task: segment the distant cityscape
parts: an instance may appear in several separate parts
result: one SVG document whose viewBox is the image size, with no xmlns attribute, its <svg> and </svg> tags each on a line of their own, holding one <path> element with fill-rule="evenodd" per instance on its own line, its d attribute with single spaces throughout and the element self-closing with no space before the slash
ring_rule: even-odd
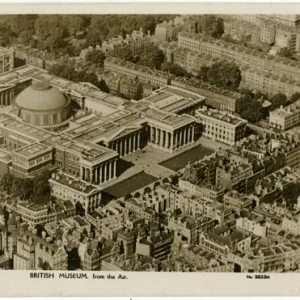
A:
<svg viewBox="0 0 300 300">
<path fill-rule="evenodd" d="M 0 22 L 0 270 L 142 271 L 157 272 L 237 272 L 273 273 L 300 272 L 300 15 L 249 15 L 2 15 Z"/>
</svg>

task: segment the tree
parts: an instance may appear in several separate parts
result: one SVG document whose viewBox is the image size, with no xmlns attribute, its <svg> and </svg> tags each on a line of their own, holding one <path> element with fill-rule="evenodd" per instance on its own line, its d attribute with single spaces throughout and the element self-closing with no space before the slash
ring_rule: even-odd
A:
<svg viewBox="0 0 300 300">
<path fill-rule="evenodd" d="M 214 15 L 203 15 L 205 16 L 201 16 L 200 19 L 198 29 L 201 33 L 207 36 L 213 37 L 218 39 L 221 38 L 224 32 L 224 20 L 221 18 L 217 17 Z"/>
<path fill-rule="evenodd" d="M 130 199 L 134 197 L 130 194 L 126 194 L 124 197 L 124 199 L 125 201 Z"/>
<path fill-rule="evenodd" d="M 282 57 L 291 59 L 293 57 L 293 53 L 292 52 L 289 48 L 285 47 L 284 48 L 280 48 L 280 49 L 277 53 L 277 55 Z"/>
<path fill-rule="evenodd" d="M 201 66 L 200 70 L 199 70 L 197 75 L 196 77 L 201 80 L 204 81 L 208 81 L 207 76 L 208 70 L 209 72 L 209 67 L 207 66 Z"/>
<path fill-rule="evenodd" d="M 103 79 L 99 81 L 98 86 L 102 91 L 108 93 L 110 92 L 109 88 L 104 80 Z"/>
<path fill-rule="evenodd" d="M 41 173 L 41 174 L 34 178 L 33 181 L 33 201 L 36 203 L 41 204 L 43 205 L 48 203 L 50 199 L 50 186 L 48 181 L 51 177 L 51 173 L 48 169 L 44 169 Z"/>
<path fill-rule="evenodd" d="M 11 194 L 12 188 L 14 177 L 10 174 L 4 174 L 2 178 L 1 179 L 1 186 L 4 190 L 6 192 L 9 194 Z"/>
<path fill-rule="evenodd" d="M 290 100 L 292 103 L 295 102 L 300 99 L 300 93 L 296 92 L 296 93 L 292 95 Z"/>
<path fill-rule="evenodd" d="M 71 36 L 76 35 L 76 33 L 84 29 L 85 22 L 82 16 L 78 15 L 66 15 L 68 16 L 63 16 L 64 20 Z"/>
<path fill-rule="evenodd" d="M 239 102 L 240 102 L 239 112 L 242 118 L 243 118 L 247 120 L 252 123 L 255 123 L 263 119 L 264 115 L 263 106 L 262 108 L 262 103 L 254 99 L 254 95 L 250 92 L 248 92 L 243 95 Z M 246 90 L 243 91 L 246 92 Z"/>
<path fill-rule="evenodd" d="M 154 45 L 149 45 L 140 56 L 138 63 L 139 64 L 146 66 L 151 68 L 160 69 L 161 66 L 164 60 L 164 55 L 163 51 L 158 48 L 158 47 Z"/>
<path fill-rule="evenodd" d="M 93 64 L 97 67 L 98 67 L 102 68 L 104 64 L 105 56 L 102 52 L 102 51 L 95 49 L 91 50 L 93 51 L 88 51 L 86 55 L 86 61 L 87 61 Z"/>
<path fill-rule="evenodd" d="M 252 123 L 255 123 L 263 119 L 264 115 L 262 108 L 262 105 L 258 102 L 254 102 L 251 104 L 252 105 L 240 110 L 241 117 L 247 120 Z"/>
<path fill-rule="evenodd" d="M 91 28 L 88 31 L 86 38 L 86 42 L 83 48 L 85 48 L 89 46 L 96 47 L 97 45 L 101 46 L 102 44 L 102 40 L 99 32 Z"/>
<path fill-rule="evenodd" d="M 293 208 L 294 204 L 297 204 L 298 197 L 300 196 L 300 183 L 289 183 L 283 190 L 282 194 L 284 199 L 285 199 L 289 208 Z"/>
<path fill-rule="evenodd" d="M 286 95 L 279 93 L 280 94 L 276 94 L 270 98 L 270 102 L 272 103 L 271 109 L 273 110 L 280 107 L 281 105 L 284 106 L 287 104 L 287 99 Z"/>
<path fill-rule="evenodd" d="M 238 88 L 241 81 L 241 72 L 237 65 L 235 63 L 224 61 L 220 62 L 217 62 L 210 66 L 210 67 L 207 73 L 207 80 L 212 84 L 214 84 L 221 88 L 235 90 Z"/>
<path fill-rule="evenodd" d="M 117 56 L 122 59 L 126 61 L 134 62 L 135 58 L 132 50 L 130 46 L 131 45 L 126 45 L 122 47 L 118 52 Z"/>
<path fill-rule="evenodd" d="M 75 70 L 75 67 L 65 63 L 61 64 L 57 64 L 53 65 L 49 70 L 49 72 L 57 76 L 76 82 L 89 82 L 94 85 L 98 87 L 99 87 L 99 83 L 98 78 L 96 74 L 92 72 L 85 72 L 81 70 L 79 71 Z"/>
<path fill-rule="evenodd" d="M 189 77 L 189 73 L 182 67 L 178 65 L 173 63 L 169 63 L 167 62 L 162 64 L 161 69 L 166 72 L 170 73 L 176 76 L 177 77 L 183 77 L 181 76 Z"/>
<path fill-rule="evenodd" d="M 96 74 L 94 73 L 85 73 L 83 76 L 83 80 L 84 82 L 88 82 L 96 86 L 97 88 L 98 86 L 98 78 Z"/>
</svg>

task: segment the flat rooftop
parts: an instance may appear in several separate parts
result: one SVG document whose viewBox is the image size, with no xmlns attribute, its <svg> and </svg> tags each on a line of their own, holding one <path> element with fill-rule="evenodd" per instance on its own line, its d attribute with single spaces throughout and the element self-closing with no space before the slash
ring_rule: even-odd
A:
<svg viewBox="0 0 300 300">
<path fill-rule="evenodd" d="M 153 94 L 142 100 L 159 109 L 163 109 L 164 111 L 177 113 L 180 109 L 184 109 L 197 104 L 204 102 L 205 98 L 201 96 L 194 93 L 183 90 L 182 89 L 168 86 L 162 88 L 157 91 L 153 92 Z"/>
<path fill-rule="evenodd" d="M 270 111 L 270 116 L 274 116 L 276 115 L 285 118 L 291 116 L 300 112 L 300 101 L 295 102 L 285 107 L 282 106 L 276 109 L 271 112 Z"/>
<path fill-rule="evenodd" d="M 210 109 L 206 107 L 205 107 L 198 109 L 196 112 L 196 116 L 205 116 L 209 118 L 215 119 L 225 123 L 231 124 L 237 126 L 242 124 L 246 124 L 247 122 L 246 120 L 239 118 L 231 114 L 213 109 Z"/>
<path fill-rule="evenodd" d="M 11 162 L 12 158 L 11 155 L 10 155 L 4 151 L 0 149 L 0 162 L 7 163 Z"/>
<path fill-rule="evenodd" d="M 92 143 L 88 141 L 83 140 L 81 141 L 72 142 L 67 148 L 73 151 L 82 156 L 83 159 L 92 162 L 100 158 L 102 159 L 111 158 L 118 155 L 116 152 L 106 147 L 95 144 Z"/>
<path fill-rule="evenodd" d="M 31 156 L 34 156 L 45 153 L 47 151 L 51 151 L 51 147 L 42 144 L 36 143 L 29 145 L 21 148 L 14 151 L 14 153 L 18 153 L 16 154 L 23 156 L 28 159 L 30 159 Z"/>
<path fill-rule="evenodd" d="M 178 115 L 162 111 L 163 110 L 154 109 L 150 108 L 145 112 L 144 116 L 151 122 L 151 120 L 156 120 L 154 121 L 169 125 L 172 127 L 179 127 L 193 123 L 196 119 L 195 118 L 191 116 L 186 114 Z"/>
<path fill-rule="evenodd" d="M 31 80 L 32 76 L 36 75 L 40 73 L 47 72 L 40 69 L 31 65 L 25 65 L 20 67 L 4 73 L 0 74 L 0 87 L 2 83 L 3 84 L 13 84 L 24 81 L 29 80 Z"/>
<path fill-rule="evenodd" d="M 89 194 L 98 191 L 100 191 L 96 186 L 89 184 L 86 183 L 74 178 L 75 177 L 67 176 L 66 174 L 62 173 L 58 173 L 54 176 L 52 176 L 52 178 L 48 181 L 51 181 L 56 182 L 75 190 L 81 192 L 85 194 Z"/>
<path fill-rule="evenodd" d="M 53 135 L 53 134 L 47 131 L 37 127 L 28 124 L 22 121 L 17 120 L 6 114 L 2 113 L 0 113 L 0 128 L 7 129 L 33 141 L 39 142 L 50 139 Z"/>
</svg>

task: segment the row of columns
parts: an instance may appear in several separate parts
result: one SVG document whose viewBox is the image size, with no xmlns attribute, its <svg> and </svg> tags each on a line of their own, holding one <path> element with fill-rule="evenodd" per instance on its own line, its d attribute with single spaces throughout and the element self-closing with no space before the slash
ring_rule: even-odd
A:
<svg viewBox="0 0 300 300">
<path fill-rule="evenodd" d="M 171 132 L 152 126 L 151 125 L 149 129 L 150 131 L 150 143 L 151 143 L 160 147 L 168 149 L 174 149 L 179 148 L 194 141 L 194 125 L 190 125 L 181 128 L 173 132 Z"/>
<path fill-rule="evenodd" d="M 175 149 L 178 148 L 182 147 L 187 144 L 194 142 L 194 133 L 195 127 L 192 125 L 184 127 L 183 127 L 178 130 L 175 131 L 173 136 Z"/>
<path fill-rule="evenodd" d="M 13 69 L 10 67 L 12 59 L 12 58 L 4 54 L 0 59 L 0 61 L 2 64 L 2 73 L 6 72 L 8 71 Z M 6 67 L 9 66 L 9 68 Z"/>
<path fill-rule="evenodd" d="M 95 168 L 91 168 L 83 167 L 82 168 L 81 176 L 82 180 L 96 184 L 100 184 L 108 181 L 112 179 L 117 177 L 117 160 L 113 160 L 103 164 Z"/>
<path fill-rule="evenodd" d="M 12 89 L 8 90 L 7 90 L 0 93 L 0 103 L 1 107 L 10 105 L 11 103 L 12 98 L 13 100 L 14 94 L 14 90 Z"/>
<path fill-rule="evenodd" d="M 124 139 L 119 139 L 110 143 L 109 148 L 110 148 L 116 151 L 120 154 L 121 157 L 131 153 L 139 149 L 140 147 L 140 132 L 138 132 L 133 134 L 132 134 L 123 138 Z"/>
<path fill-rule="evenodd" d="M 150 129 L 150 141 L 151 143 L 159 146 L 164 148 L 171 149 L 173 148 L 173 144 L 172 133 L 155 127 L 154 126 L 150 126 L 149 131 Z"/>
</svg>

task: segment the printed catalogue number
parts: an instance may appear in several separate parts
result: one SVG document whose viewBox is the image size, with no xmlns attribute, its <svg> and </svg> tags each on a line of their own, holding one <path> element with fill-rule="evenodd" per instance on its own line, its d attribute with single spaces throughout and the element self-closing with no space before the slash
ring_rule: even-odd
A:
<svg viewBox="0 0 300 300">
<path fill-rule="evenodd" d="M 260 274 L 256 275 L 247 275 L 247 277 L 245 278 L 250 279 L 270 279 L 270 276 L 265 274 Z"/>
</svg>

